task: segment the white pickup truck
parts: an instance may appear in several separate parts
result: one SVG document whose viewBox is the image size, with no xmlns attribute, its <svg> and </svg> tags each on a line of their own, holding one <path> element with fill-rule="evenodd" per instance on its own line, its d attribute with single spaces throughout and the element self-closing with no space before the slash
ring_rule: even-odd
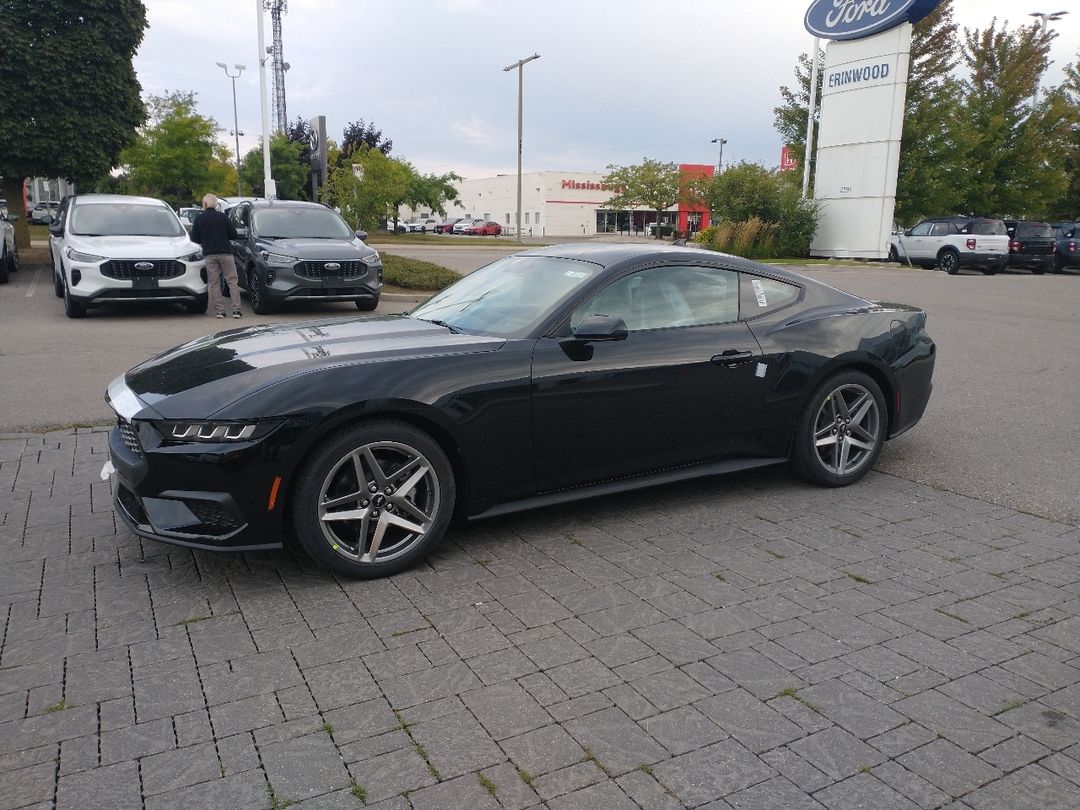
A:
<svg viewBox="0 0 1080 810">
<path fill-rule="evenodd" d="M 889 255 L 892 261 L 932 268 L 938 267 L 950 274 L 957 274 L 962 267 L 978 267 L 985 275 L 993 275 L 1006 266 L 1009 255 L 1009 236 L 1004 222 L 996 219 L 964 217 L 948 217 L 924 220 L 914 227 L 891 237 Z"/>
</svg>

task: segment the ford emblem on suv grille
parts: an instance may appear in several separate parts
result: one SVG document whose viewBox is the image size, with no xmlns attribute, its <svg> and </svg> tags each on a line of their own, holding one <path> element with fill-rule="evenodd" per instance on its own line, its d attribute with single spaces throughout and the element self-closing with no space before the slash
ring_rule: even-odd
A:
<svg viewBox="0 0 1080 810">
<path fill-rule="evenodd" d="M 137 270 L 142 271 L 150 270 L 154 269 L 154 264 L 151 262 L 147 262 L 144 261 L 140 262 L 136 262 L 133 267 Z"/>
<path fill-rule="evenodd" d="M 334 262 L 331 262 L 324 264 L 324 269 L 330 271 L 336 271 L 341 269 L 340 263 Z"/>
</svg>

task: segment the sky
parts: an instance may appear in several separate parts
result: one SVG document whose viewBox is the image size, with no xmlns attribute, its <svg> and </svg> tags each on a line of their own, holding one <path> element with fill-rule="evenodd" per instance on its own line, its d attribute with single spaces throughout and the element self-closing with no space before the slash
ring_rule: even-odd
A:
<svg viewBox="0 0 1080 810">
<path fill-rule="evenodd" d="M 285 80 L 288 120 L 326 115 L 328 136 L 338 142 L 349 121 L 372 121 L 393 143 L 392 156 L 407 160 L 423 173 L 455 172 L 469 179 L 516 172 L 517 126 L 517 72 L 502 69 L 537 52 L 541 58 L 524 66 L 524 171 L 604 171 L 609 164 L 630 165 L 648 158 L 683 163 L 716 163 L 719 154 L 713 138 L 725 138 L 724 163 L 745 160 L 776 166 L 782 144 L 773 126 L 773 108 L 780 103 L 779 86 L 792 84 L 797 56 L 811 49 L 812 39 L 802 25 L 809 0 L 683 0 L 678 3 L 636 0 L 290 0 L 283 21 L 283 54 L 290 67 Z M 236 84 L 241 153 L 258 144 L 260 123 L 256 0 L 145 0 L 149 25 L 134 64 L 145 94 L 194 90 L 200 113 L 213 117 L 223 129 L 219 138 L 233 148 L 232 84 L 216 62 L 246 65 Z M 1052 7 L 1014 0 L 954 0 L 955 18 L 961 28 L 986 28 L 995 17 L 1012 28 L 1032 23 L 1029 12 L 1055 12 L 1076 5 L 1075 0 L 1051 0 Z M 1058 84 L 1080 50 L 1080 7 L 1051 26 L 1057 33 L 1047 83 Z M 270 15 L 264 15 L 266 43 L 271 41 Z M 267 93 L 273 84 L 267 60 Z"/>
</svg>

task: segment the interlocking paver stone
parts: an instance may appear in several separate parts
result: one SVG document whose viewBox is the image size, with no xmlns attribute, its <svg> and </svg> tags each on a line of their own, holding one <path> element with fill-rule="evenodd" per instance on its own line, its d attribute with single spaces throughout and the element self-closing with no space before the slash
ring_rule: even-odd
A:
<svg viewBox="0 0 1080 810">
<path fill-rule="evenodd" d="M 138 541 L 113 518 L 110 483 L 97 480 L 108 433 L 93 429 L 0 440 L 0 627 L 0 806 L 268 808 L 294 801 L 311 810 L 338 810 L 359 805 L 350 778 L 371 806 L 389 810 L 425 807 L 706 807 L 712 810 L 771 808 L 996 810 L 1023 806 L 1033 796 L 1046 809 L 1075 806 L 1080 782 L 1080 530 L 874 472 L 854 488 L 815 491 L 781 477 L 690 484 L 648 500 L 627 495 L 573 508 L 553 508 L 460 528 L 421 566 L 382 581 L 338 581 L 293 551 L 220 556 Z"/>
</svg>

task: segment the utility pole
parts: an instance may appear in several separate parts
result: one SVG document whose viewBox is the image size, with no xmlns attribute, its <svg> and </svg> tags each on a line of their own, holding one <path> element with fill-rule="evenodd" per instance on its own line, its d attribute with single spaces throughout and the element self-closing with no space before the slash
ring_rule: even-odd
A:
<svg viewBox="0 0 1080 810">
<path fill-rule="evenodd" d="M 264 164 L 264 197 L 271 199 L 276 198 L 276 184 L 272 177 L 270 149 L 269 114 L 267 102 L 266 55 L 262 0 L 255 0 L 257 19 L 259 69 L 260 77 L 260 93 L 262 140 Z"/>
<path fill-rule="evenodd" d="M 520 243 L 522 239 L 522 157 L 523 143 L 523 65 L 540 57 L 539 53 L 534 54 L 504 68 L 504 72 L 508 72 L 516 68 L 518 72 L 518 104 L 517 117 L 518 127 L 517 150 L 517 220 L 514 226 Z"/>
<path fill-rule="evenodd" d="M 241 74 L 245 68 L 245 65 L 233 64 L 237 72 L 235 75 L 230 73 L 228 67 L 225 63 L 219 62 L 215 64 L 224 70 L 227 76 L 231 79 L 232 87 L 232 93 L 234 112 L 234 131 L 236 151 L 237 187 L 237 196 L 242 196 L 240 181 L 240 159 L 239 136 L 241 134 L 238 128 L 238 123 L 236 93 L 236 88 L 235 84 L 236 80 Z"/>
</svg>

